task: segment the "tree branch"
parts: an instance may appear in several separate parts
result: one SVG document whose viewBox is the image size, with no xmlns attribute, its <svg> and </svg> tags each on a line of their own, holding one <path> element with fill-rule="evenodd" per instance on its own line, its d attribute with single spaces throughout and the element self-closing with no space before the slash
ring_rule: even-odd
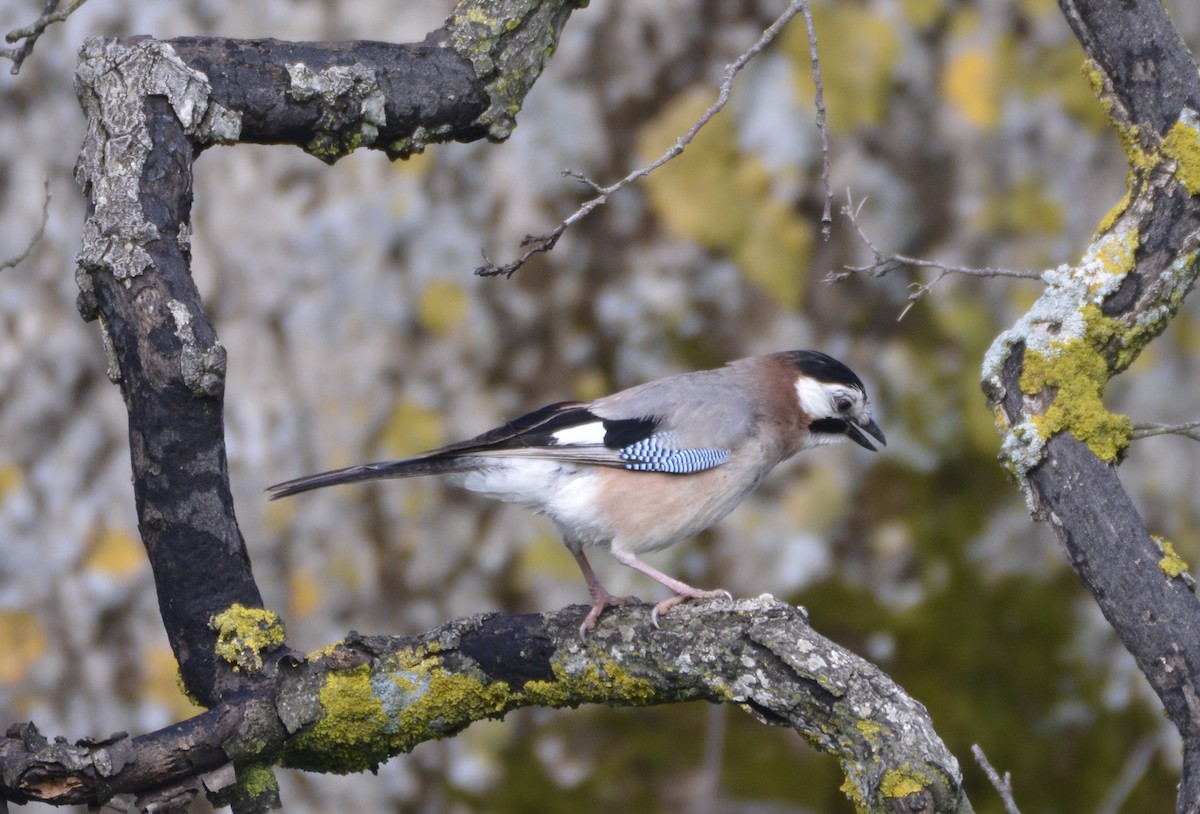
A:
<svg viewBox="0 0 1200 814">
<path fill-rule="evenodd" d="M 1042 272 L 991 267 L 985 268 L 975 268 L 949 264 L 883 251 L 868 237 L 857 219 L 865 200 L 855 206 L 847 190 L 847 204 L 841 211 L 850 221 L 860 240 L 866 245 L 873 255 L 873 262 L 863 266 L 844 266 L 842 272 L 829 272 L 823 282 L 830 283 L 842 282 L 855 274 L 866 274 L 873 278 L 879 278 L 904 266 L 935 269 L 940 273 L 929 283 L 910 283 L 912 291 L 908 298 L 908 303 L 897 317 L 897 321 L 902 320 L 916 303 L 947 275 L 952 274 L 989 278 L 1004 277 L 1031 279 L 1041 279 Z"/>
<path fill-rule="evenodd" d="M 977 762 L 984 771 L 986 776 L 1001 798 L 1006 814 L 1021 814 L 1014 798 L 1011 780 L 1011 774 L 1006 772 L 1002 778 L 987 758 L 981 747 L 977 744 L 972 746 L 972 752 Z"/>
<path fill-rule="evenodd" d="M 586 608 L 578 605 L 553 613 L 510 616 L 487 614 L 456 620 L 415 638 L 352 635 L 308 661 L 285 657 L 264 665 L 272 680 L 250 696 L 233 698 L 187 722 L 136 739 L 121 735 L 72 745 L 43 739 L 30 724 L 14 727 L 0 746 L 0 794 L 14 800 L 70 804 L 95 802 L 117 794 L 139 801 L 168 789 L 192 788 L 231 762 L 237 765 L 272 763 L 313 771 L 346 773 L 368 769 L 427 740 L 452 736 L 476 720 L 502 717 L 511 710 L 531 705 L 561 708 L 591 703 L 636 707 L 691 700 L 734 703 L 765 723 L 796 728 L 812 745 L 839 758 L 852 796 L 867 812 L 969 812 L 957 763 L 938 738 L 926 711 L 876 668 L 814 632 L 800 610 L 765 597 L 730 604 L 723 601 L 682 605 L 654 629 L 645 605 L 609 610 L 586 642 L 576 632 Z"/>
<path fill-rule="evenodd" d="M 41 220 L 38 227 L 23 251 L 14 257 L 0 261 L 0 271 L 10 268 L 14 268 L 29 257 L 35 247 L 44 235 L 49 216 L 49 206 L 51 198 L 49 190 L 49 183 L 48 178 L 44 184 L 45 195 L 42 208 Z"/>
<path fill-rule="evenodd" d="M 5 41 L 11 44 L 24 40 L 18 48 L 0 49 L 0 57 L 11 59 L 13 63 L 10 74 L 17 75 L 24 61 L 31 53 L 38 39 L 50 25 L 63 21 L 86 2 L 86 0 L 70 0 L 62 10 L 56 10 L 61 0 L 48 0 L 41 16 L 28 26 L 8 32 L 5 37 Z"/>
<path fill-rule="evenodd" d="M 1200 627 L 1200 605 L 1183 576 L 1161 566 L 1161 554 L 1114 469 L 1133 433 L 1129 418 L 1108 413 L 1100 398 L 1109 379 L 1124 370 L 1168 324 L 1195 283 L 1200 263 L 1200 180 L 1179 150 L 1195 150 L 1200 140 L 1196 126 L 1200 89 L 1196 67 L 1161 5 L 1153 0 L 1061 0 L 1063 10 L 1089 56 L 1094 85 L 1109 102 L 1114 123 L 1132 156 L 1129 200 L 1093 242 L 1080 264 L 1046 272 L 1047 290 L 1022 319 L 997 339 L 984 362 L 984 386 L 1003 434 L 1002 461 L 1021 486 L 1035 515 L 1048 520 L 1080 577 L 1154 689 L 1183 738 L 1184 752 L 1177 812 L 1200 812 L 1200 643 L 1194 634 Z"/>
<path fill-rule="evenodd" d="M 153 570 L 163 620 L 186 687 L 200 703 L 210 707 L 231 693 L 253 690 L 258 678 L 219 649 L 224 629 L 262 623 L 272 630 L 278 619 L 264 611 L 235 515 L 228 477 L 223 422 L 226 354 L 204 309 L 189 270 L 193 161 L 207 146 L 239 142 L 294 143 L 329 163 L 361 145 L 384 150 L 392 157 L 406 156 L 438 141 L 506 137 L 522 99 L 541 70 L 575 1 L 463 0 L 446 25 L 419 44 L 351 43 L 289 43 L 272 40 L 241 41 L 210 38 L 90 40 L 82 47 L 75 85 L 89 122 L 75 177 L 92 204 L 79 257 L 80 313 L 99 321 L 110 360 L 110 376 L 121 385 L 128 411 L 135 498 L 139 527 Z M 286 653 L 280 626 L 273 648 Z"/>
<path fill-rule="evenodd" d="M 1200 441 L 1200 421 L 1194 421 L 1175 425 L 1156 423 L 1145 423 L 1133 425 L 1129 440 L 1137 440 L 1149 437 L 1166 434 L 1174 434 Z"/>
<path fill-rule="evenodd" d="M 485 277 L 503 276 L 508 279 L 536 254 L 550 252 L 568 228 L 587 217 L 593 210 L 607 203 L 610 197 L 678 157 L 700 132 L 728 103 L 736 75 L 775 38 L 787 23 L 804 8 L 807 17 L 807 0 L 791 0 L 787 8 L 763 33 L 751 47 L 726 67 L 717 99 L 683 135 L 655 161 L 637 169 L 609 186 L 603 186 L 579 172 L 570 169 L 562 171 L 564 176 L 572 178 L 589 187 L 597 195 L 580 205 L 578 209 L 549 232 L 541 235 L 527 235 L 520 244 L 527 249 L 516 259 L 498 266 L 485 256 L 485 264 L 475 268 L 474 274 Z M 816 38 L 809 21 L 810 50 L 817 90 L 818 125 L 822 132 L 823 166 L 822 178 L 826 189 L 826 212 L 823 223 L 829 220 L 828 209 L 831 196 L 828 183 L 829 154 L 827 128 L 824 115 L 823 90 L 816 53 Z"/>
</svg>

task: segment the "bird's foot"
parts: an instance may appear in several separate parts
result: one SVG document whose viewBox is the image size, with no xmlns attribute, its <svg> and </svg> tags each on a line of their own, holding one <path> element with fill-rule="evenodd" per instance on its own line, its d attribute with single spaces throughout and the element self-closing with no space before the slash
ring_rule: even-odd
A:
<svg viewBox="0 0 1200 814">
<path fill-rule="evenodd" d="M 733 598 L 729 591 L 721 589 L 715 590 L 706 590 L 693 588 L 686 586 L 688 590 L 680 592 L 675 595 L 656 604 L 651 612 L 651 621 L 655 628 L 660 628 L 659 616 L 674 606 L 686 601 L 696 599 L 710 599 L 723 598 L 732 603 Z"/>
<path fill-rule="evenodd" d="M 609 607 L 620 607 L 632 604 L 638 604 L 642 601 L 634 596 L 614 596 L 597 584 L 591 590 L 594 602 L 593 606 L 585 618 L 579 629 L 580 637 L 585 639 L 588 633 L 595 628 L 598 619 L 603 611 Z"/>
</svg>

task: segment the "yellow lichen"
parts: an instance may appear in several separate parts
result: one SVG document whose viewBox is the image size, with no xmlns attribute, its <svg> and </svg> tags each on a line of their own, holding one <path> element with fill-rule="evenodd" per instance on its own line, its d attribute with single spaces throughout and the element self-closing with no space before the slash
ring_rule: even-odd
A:
<svg viewBox="0 0 1200 814">
<path fill-rule="evenodd" d="M 619 700 L 623 703 L 650 703 L 656 696 L 652 682 L 634 677 L 626 670 L 611 660 L 603 659 L 597 664 L 588 664 L 581 673 L 573 675 L 560 663 L 556 662 L 551 665 L 555 681 L 531 680 L 523 688 L 530 701 L 542 706 L 560 707 L 590 702 L 601 702 Z"/>
<path fill-rule="evenodd" d="M 1085 336 L 1079 339 L 1051 343 L 1053 353 L 1027 352 L 1021 379 L 1021 391 L 1033 396 L 1045 390 L 1053 390 L 1052 400 L 1043 414 L 1034 416 L 1033 421 L 1041 438 L 1048 439 L 1064 429 L 1088 446 L 1100 460 L 1115 462 L 1128 445 L 1132 431 L 1132 423 L 1128 416 L 1111 413 L 1104 406 L 1102 396 L 1110 375 L 1108 362 L 1101 351 L 1111 337 L 1112 320 L 1103 319 L 1095 305 L 1085 307 L 1085 322 L 1089 323 Z"/>
<path fill-rule="evenodd" d="M 1196 115 L 1191 116 L 1181 117 L 1169 130 L 1162 143 L 1162 153 L 1176 162 L 1175 174 L 1192 196 L 1200 195 L 1200 125 Z"/>
<path fill-rule="evenodd" d="M 1153 535 L 1152 539 L 1158 544 L 1164 555 L 1158 562 L 1159 568 L 1171 578 L 1177 578 L 1189 571 L 1188 563 L 1175 551 L 1172 543 L 1157 535 Z"/>
<path fill-rule="evenodd" d="M 905 797 L 922 791 L 927 785 L 919 775 L 907 769 L 894 769 L 886 772 L 881 782 L 880 789 L 884 796 L 888 798 L 896 798 Z"/>
<path fill-rule="evenodd" d="M 1102 235 L 1108 232 L 1116 222 L 1119 217 L 1125 213 L 1131 201 L 1132 195 L 1132 176 L 1127 181 L 1126 192 L 1119 202 L 1104 216 L 1097 227 L 1097 234 Z"/>
<path fill-rule="evenodd" d="M 1144 172 L 1154 166 L 1158 159 L 1144 150 L 1140 141 L 1140 132 L 1137 126 L 1127 124 L 1113 115 L 1114 100 L 1107 88 L 1104 75 L 1099 66 L 1093 60 L 1087 59 L 1083 65 L 1083 74 L 1091 86 L 1094 93 L 1099 100 L 1121 144 L 1131 168 L 1136 172 Z"/>
<path fill-rule="evenodd" d="M 372 690 L 369 665 L 362 665 L 352 669 L 329 672 L 319 692 L 319 701 L 324 715 L 311 729 L 299 734 L 289 745 L 283 761 L 285 765 L 345 774 L 371 768 L 388 757 L 387 740 L 382 730 L 387 721 L 381 702 Z"/>
<path fill-rule="evenodd" d="M 873 738 L 879 734 L 884 728 L 878 723 L 870 720 L 859 720 L 856 725 L 857 729 L 865 736 L 869 739 Z"/>
<path fill-rule="evenodd" d="M 235 603 L 226 611 L 213 617 L 209 623 L 209 628 L 217 632 L 216 654 L 225 661 L 233 665 L 235 672 L 240 670 L 255 671 L 262 668 L 262 652 L 282 644 L 287 637 L 282 620 L 275 612 L 259 608 L 249 608 Z"/>
</svg>

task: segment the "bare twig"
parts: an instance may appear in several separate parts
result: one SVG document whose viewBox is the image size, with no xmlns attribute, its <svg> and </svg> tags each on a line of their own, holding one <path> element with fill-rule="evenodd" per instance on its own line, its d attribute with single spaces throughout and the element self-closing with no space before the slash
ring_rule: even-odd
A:
<svg viewBox="0 0 1200 814">
<path fill-rule="evenodd" d="M 1111 788 L 1094 814 L 1119 814 L 1130 794 L 1149 769 L 1152 758 L 1163 745 L 1162 734 L 1154 734 L 1142 739 L 1129 754 L 1124 764 L 1114 780 Z"/>
<path fill-rule="evenodd" d="M 873 260 L 870 264 L 862 266 L 844 266 L 842 272 L 829 272 L 825 278 L 826 283 L 842 282 L 855 274 L 867 274 L 874 278 L 879 278 L 903 266 L 936 269 L 938 273 L 929 283 L 911 283 L 909 301 L 897 319 L 902 320 L 912 307 L 942 279 L 952 273 L 978 277 L 1006 277 L 1032 279 L 1041 279 L 1041 272 L 1032 270 L 1020 270 L 994 267 L 976 268 L 944 263 L 883 251 L 868 238 L 858 222 L 858 215 L 866 199 L 855 206 L 847 191 L 848 204 L 840 210 L 850 221 L 860 239 L 872 252 Z"/>
<path fill-rule="evenodd" d="M 1130 440 L 1136 440 L 1158 435 L 1171 434 L 1180 435 L 1200 442 L 1200 421 L 1194 421 L 1175 425 L 1152 423 L 1139 423 L 1134 425 Z"/>
<path fill-rule="evenodd" d="M 14 267 L 28 258 L 36 245 L 44 235 L 45 229 L 48 222 L 50 201 L 49 182 L 47 178 L 44 185 L 45 193 L 40 224 L 23 252 L 7 260 L 0 260 L 0 271 Z"/>
<path fill-rule="evenodd" d="M 821 232 L 823 240 L 828 240 L 831 234 L 832 222 L 831 212 L 833 195 L 830 180 L 830 148 L 826 112 L 823 95 L 824 91 L 817 49 L 817 38 L 811 10 L 805 1 L 801 6 L 805 20 L 809 46 L 809 53 L 815 90 L 814 99 L 817 114 L 816 123 L 821 136 L 822 164 L 821 176 L 824 199 L 821 222 Z"/>
<path fill-rule="evenodd" d="M 794 16 L 807 8 L 807 0 L 791 0 L 787 8 L 762 34 L 755 44 L 726 67 L 717 99 L 693 125 L 657 160 L 632 172 L 609 186 L 603 186 L 576 171 L 564 170 L 562 174 L 590 187 L 596 196 L 588 200 L 550 232 L 540 235 L 527 235 L 520 244 L 527 249 L 516 260 L 497 266 L 485 255 L 485 265 L 475 268 L 475 274 L 486 277 L 502 276 L 509 278 L 534 255 L 551 251 L 568 228 L 586 217 L 596 208 L 606 203 L 612 195 L 653 172 L 682 153 L 698 134 L 726 105 L 730 97 L 733 80 L 740 71 L 771 42 Z M 818 97 L 819 122 L 824 133 L 823 103 L 818 73 Z M 809 53 L 815 58 L 815 44 Z M 826 135 L 822 140 L 827 149 L 828 140 Z M 810 42 L 815 42 L 810 32 Z"/>
<path fill-rule="evenodd" d="M 1006 772 L 1002 778 L 988 760 L 981 747 L 977 744 L 972 746 L 973 755 L 1000 796 L 1007 814 L 1021 814 L 1013 796 L 1010 773 Z"/>
<path fill-rule="evenodd" d="M 23 40 L 20 46 L 15 48 L 0 49 L 0 56 L 13 60 L 12 75 L 18 74 L 23 61 L 30 55 L 36 42 L 49 26 L 64 20 L 86 2 L 86 0 L 69 0 L 64 8 L 57 10 L 60 0 L 47 0 L 42 15 L 28 26 L 10 31 L 5 37 L 6 42 L 13 44 Z"/>
</svg>

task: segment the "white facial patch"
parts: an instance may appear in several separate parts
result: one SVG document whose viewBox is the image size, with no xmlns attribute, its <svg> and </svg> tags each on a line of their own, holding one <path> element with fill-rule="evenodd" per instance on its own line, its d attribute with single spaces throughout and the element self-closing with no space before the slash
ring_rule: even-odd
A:
<svg viewBox="0 0 1200 814">
<path fill-rule="evenodd" d="M 801 409 L 812 418 L 830 417 L 836 414 L 833 395 L 828 387 L 812 379 L 803 377 L 797 379 L 795 385 Z"/>
<path fill-rule="evenodd" d="M 605 437 L 605 429 L 602 422 L 596 421 L 571 427 L 567 427 L 552 434 L 555 444 L 559 446 L 578 445 L 602 445 Z"/>
<path fill-rule="evenodd" d="M 865 410 L 865 396 L 855 388 L 832 384 L 824 384 L 805 377 L 796 380 L 796 388 L 801 408 L 813 419 L 840 417 L 859 419 L 870 415 Z M 850 409 L 843 411 L 838 409 L 838 402 L 844 400 L 850 401 Z"/>
</svg>

